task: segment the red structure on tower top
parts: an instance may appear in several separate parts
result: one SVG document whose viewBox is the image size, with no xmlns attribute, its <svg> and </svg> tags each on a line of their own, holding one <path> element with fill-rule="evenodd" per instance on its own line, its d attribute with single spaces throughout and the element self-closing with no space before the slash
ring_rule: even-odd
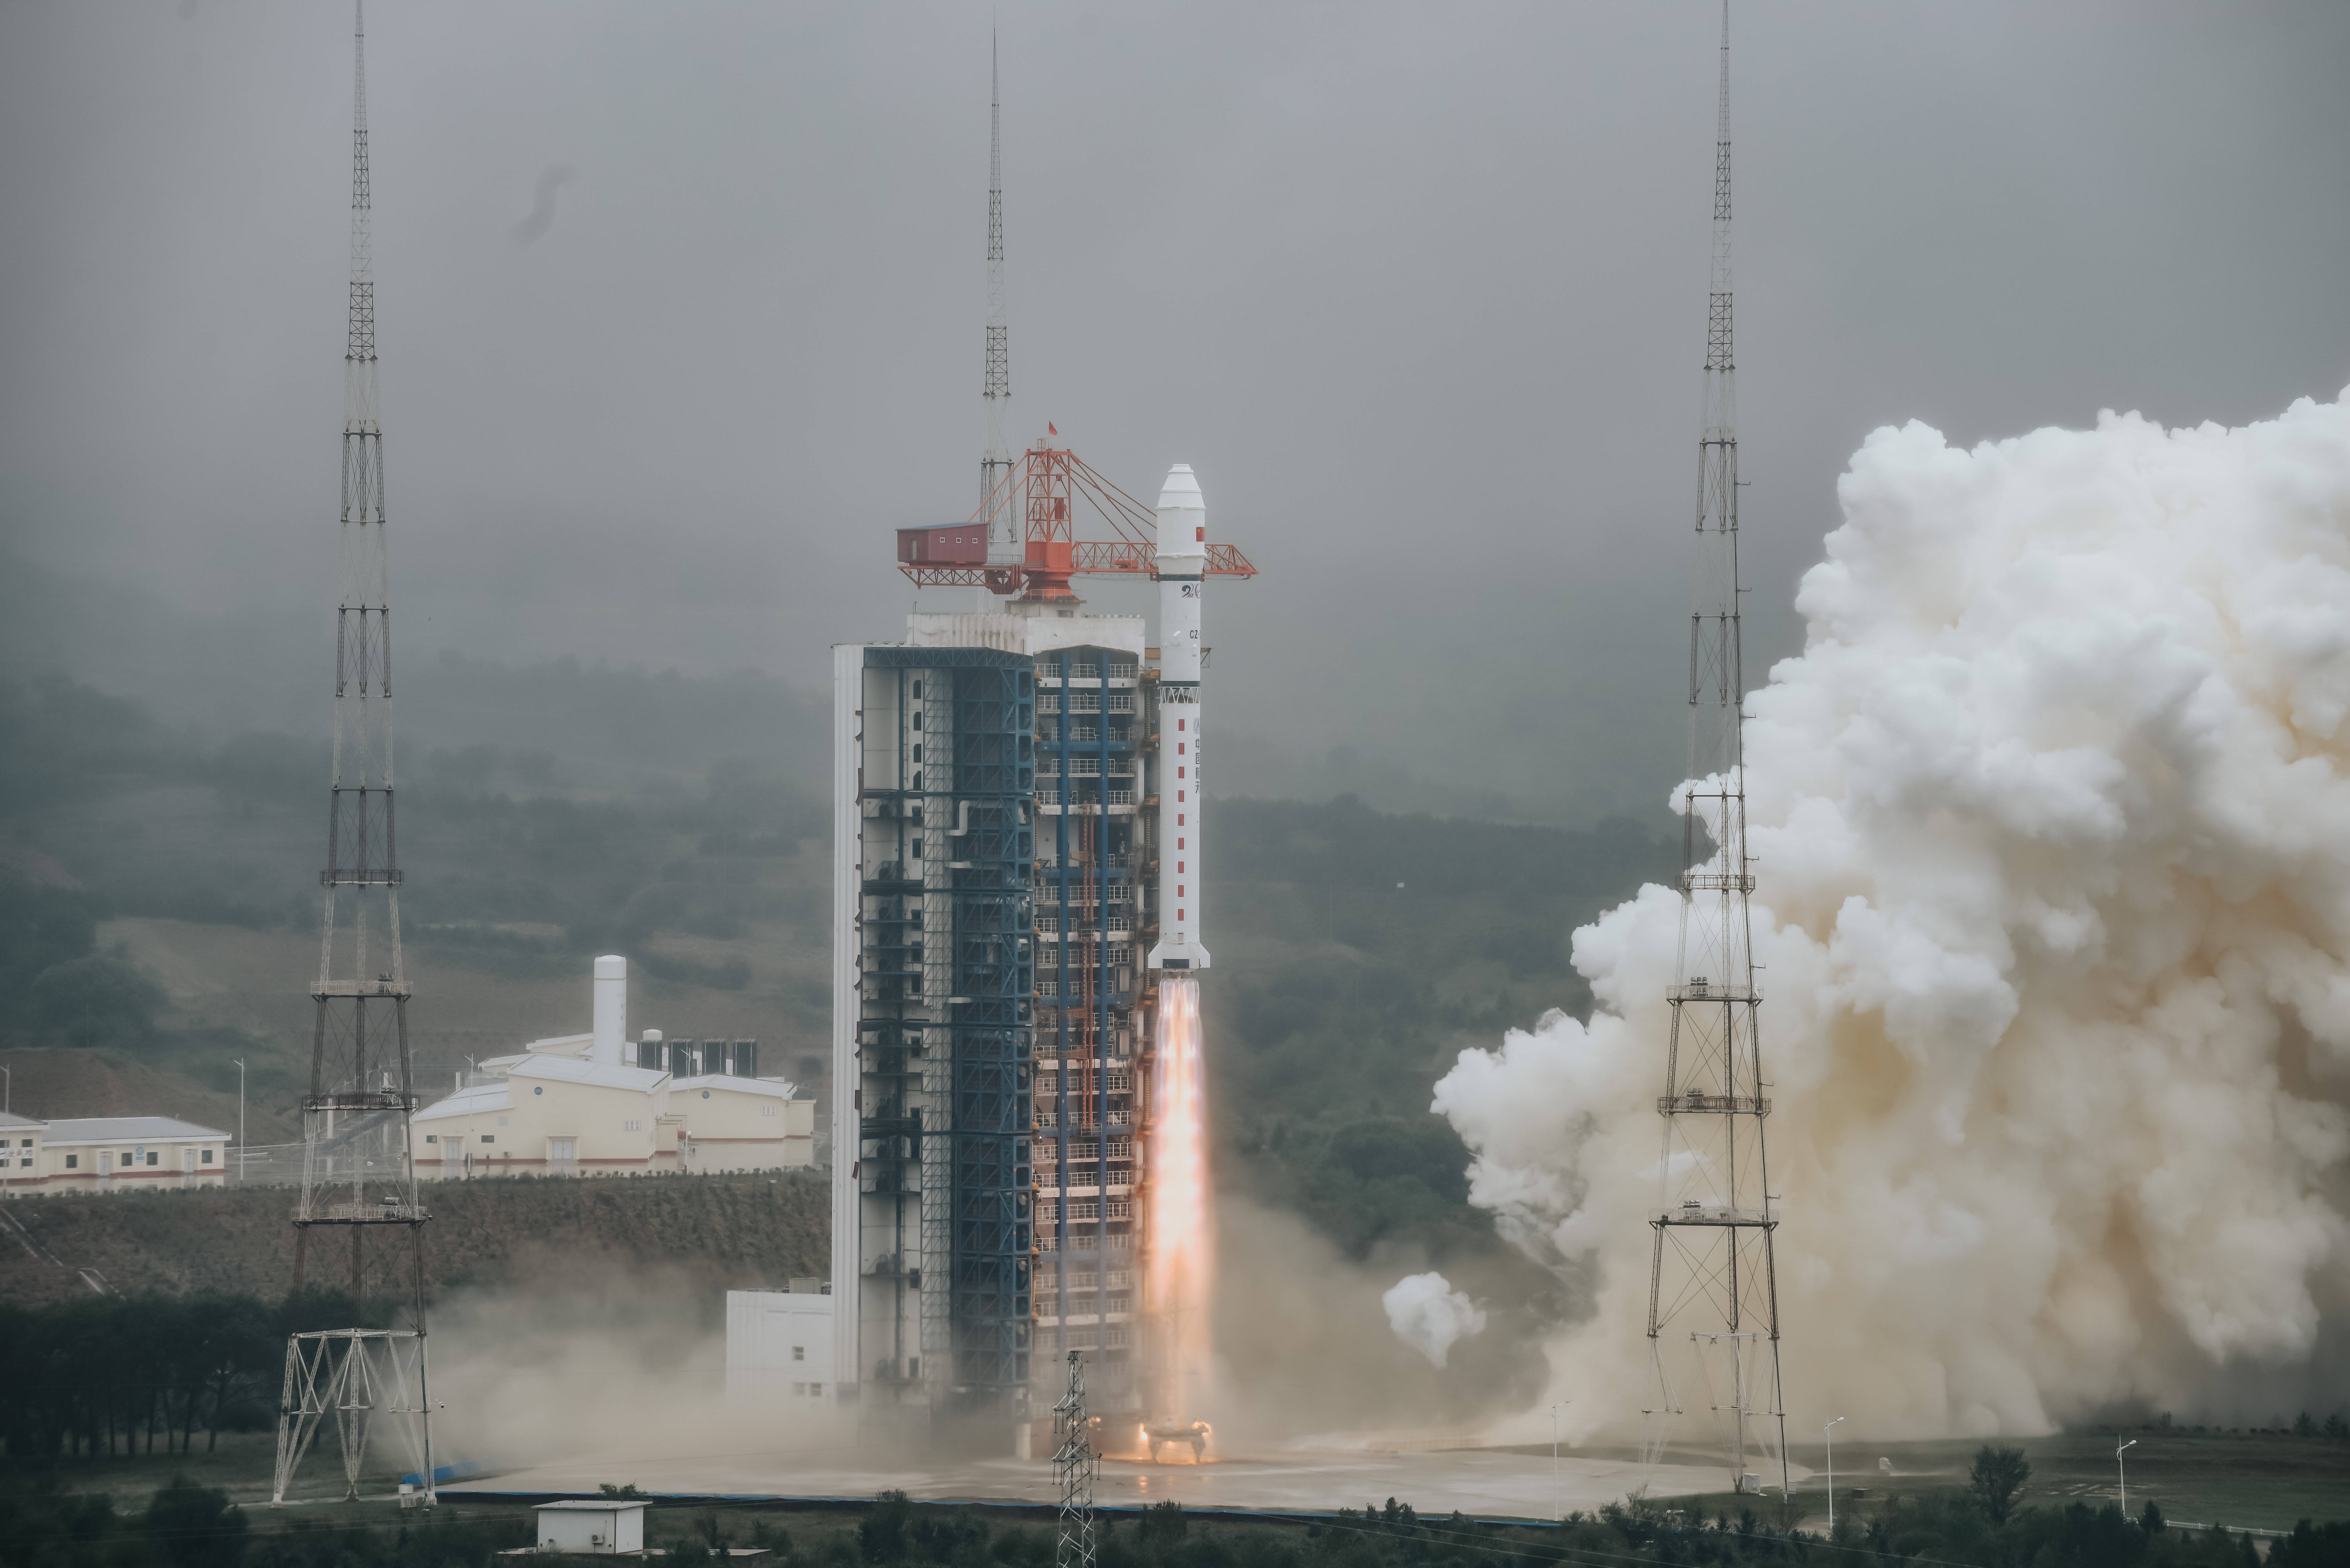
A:
<svg viewBox="0 0 2350 1568">
<path fill-rule="evenodd" d="M 901 572 L 920 587 L 983 587 L 998 596 L 1044 601 L 1075 599 L 1069 578 L 1077 575 L 1127 576 L 1156 580 L 1157 514 L 1106 479 L 1074 453 L 1043 440 L 1024 452 L 993 493 L 961 525 L 898 529 L 898 559 Z M 988 519 L 1017 505 L 1024 523 L 1023 556 L 1016 561 L 990 561 Z M 1258 571 L 1235 545 L 1207 543 L 1206 576 L 1251 577 Z M 1107 540 L 1078 540 L 1075 532 L 1080 500 L 1091 506 L 1117 536 Z"/>
</svg>

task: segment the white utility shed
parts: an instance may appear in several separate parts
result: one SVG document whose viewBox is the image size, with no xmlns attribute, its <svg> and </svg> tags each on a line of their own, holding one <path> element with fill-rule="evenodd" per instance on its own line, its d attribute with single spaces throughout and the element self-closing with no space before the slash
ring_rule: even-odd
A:
<svg viewBox="0 0 2350 1568">
<path fill-rule="evenodd" d="M 644 1501 L 604 1499 L 558 1501 L 535 1506 L 539 1548 L 576 1552 L 608 1554 L 642 1552 Z"/>
<path fill-rule="evenodd" d="M 758 1290 L 727 1292 L 726 1396 L 730 1401 L 803 1408 L 827 1407 L 834 1403 L 834 1296 L 808 1288 L 817 1282 L 806 1281 L 802 1288 L 790 1291 Z"/>
</svg>

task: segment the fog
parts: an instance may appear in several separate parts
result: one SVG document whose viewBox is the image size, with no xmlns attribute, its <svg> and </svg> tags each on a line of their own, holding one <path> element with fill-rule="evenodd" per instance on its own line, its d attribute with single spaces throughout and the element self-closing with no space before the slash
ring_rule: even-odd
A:
<svg viewBox="0 0 2350 1568">
<path fill-rule="evenodd" d="M 1561 819 L 1658 807 L 1678 760 L 1677 642 L 1701 342 L 1716 16 L 1711 5 L 649 6 L 380 1 L 369 13 L 378 295 L 393 565 L 407 650 L 527 662 L 567 654 L 699 674 L 751 666 L 813 688 L 827 642 L 889 634 L 912 596 L 889 566 L 889 528 L 959 519 L 974 503 L 983 296 L 988 26 L 1001 26 L 1014 437 L 1053 421 L 1087 459 L 1139 493 L 1178 459 L 1199 468 L 1217 536 L 1240 542 L 1264 571 L 1210 606 L 1230 790 L 1302 794 L 1342 788 Z M 1960 442 L 2117 409 L 2235 423 L 2345 380 L 2350 194 L 2338 178 L 2350 16 L 2337 7 L 1852 4 L 1745 7 L 1735 41 L 1740 358 L 1755 665 L 1794 648 L 1794 581 L 1834 518 L 1834 475 L 1867 429 L 1915 416 Z M 7 7 L 0 43 L 0 532 L 48 618 L 6 642 L 8 661 L 69 664 L 174 712 L 241 699 L 234 722 L 319 726 L 337 491 L 350 88 L 348 16 L 338 5 L 185 3 Z"/>
</svg>

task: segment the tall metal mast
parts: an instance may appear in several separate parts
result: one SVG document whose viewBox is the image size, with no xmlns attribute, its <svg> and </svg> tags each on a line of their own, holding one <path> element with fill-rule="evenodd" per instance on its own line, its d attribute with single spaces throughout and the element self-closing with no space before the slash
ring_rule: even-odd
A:
<svg viewBox="0 0 2350 1568">
<path fill-rule="evenodd" d="M 1024 557 L 1024 542 L 1008 481 L 1013 462 L 1003 439 L 1004 419 L 1009 396 L 1007 304 L 1005 298 L 1001 154 L 1000 74 L 994 36 L 991 33 L 991 168 L 988 207 L 987 306 L 983 400 L 986 421 L 986 443 L 983 455 L 980 496 L 988 528 L 988 561 L 993 566 L 1017 565 Z"/>
<path fill-rule="evenodd" d="M 1749 1455 L 1776 1453 L 1783 1495 L 1787 1480 L 1773 1242 L 1777 1214 L 1769 1182 L 1763 1127 L 1771 1107 L 1762 1076 L 1749 901 L 1753 884 L 1747 845 L 1732 317 L 1729 7 L 1723 1 L 1713 230 L 1688 691 L 1690 739 L 1677 983 L 1669 992 L 1671 1021 L 1662 1116 L 1661 1202 L 1650 1220 L 1655 1238 L 1648 1326 L 1659 1394 L 1647 1428 L 1650 1459 L 1660 1454 L 1671 1421 L 1695 1396 L 1720 1419 L 1734 1490 L 1750 1490 Z"/>
<path fill-rule="evenodd" d="M 421 1228 L 427 1217 L 417 1192 L 408 1120 L 416 1105 L 407 1031 L 408 986 L 400 945 L 395 823 L 389 580 L 371 256 L 371 200 L 365 87 L 363 0 L 355 5 L 351 235 L 330 805 L 310 1081 L 303 1104 L 304 1169 L 296 1224 L 295 1301 L 302 1301 L 312 1230 L 348 1233 L 348 1286 L 353 1320 L 365 1318 L 368 1232 L 384 1228 L 403 1276 L 389 1282 L 408 1325 L 385 1331 L 361 1327 L 295 1334 L 288 1345 L 274 1500 L 280 1501 L 321 1422 L 332 1415 L 341 1441 L 347 1496 L 355 1497 L 375 1416 L 396 1416 L 430 1501 L 433 1493 L 425 1379 Z"/>
</svg>

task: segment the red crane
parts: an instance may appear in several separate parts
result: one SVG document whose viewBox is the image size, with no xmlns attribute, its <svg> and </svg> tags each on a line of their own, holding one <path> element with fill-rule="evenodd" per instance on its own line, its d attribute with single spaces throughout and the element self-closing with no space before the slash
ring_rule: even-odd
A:
<svg viewBox="0 0 2350 1568">
<path fill-rule="evenodd" d="M 1110 575 L 1156 578 L 1157 519 L 1155 512 L 1109 482 L 1067 449 L 1052 447 L 1046 440 L 1027 450 L 978 511 L 962 525 L 898 529 L 898 558 L 901 572 L 918 586 L 983 587 L 998 596 L 1044 600 L 1075 599 L 1068 579 L 1076 575 Z M 1016 507 L 1024 520 L 1024 556 L 1019 564 L 988 563 L 988 521 Z M 1234 545 L 1209 543 L 1206 575 L 1249 578 L 1258 571 Z M 1107 522 L 1116 537 L 1108 540 L 1077 540 L 1074 534 L 1080 498 Z"/>
</svg>

